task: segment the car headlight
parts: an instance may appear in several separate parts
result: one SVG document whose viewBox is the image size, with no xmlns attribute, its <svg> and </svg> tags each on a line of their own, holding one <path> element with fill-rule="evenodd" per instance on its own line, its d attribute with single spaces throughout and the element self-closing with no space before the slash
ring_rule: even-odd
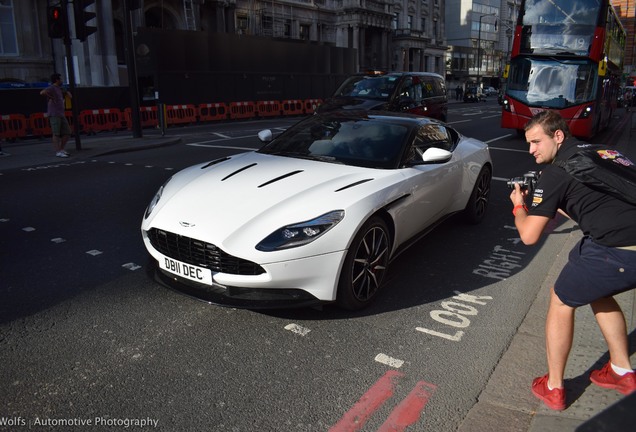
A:
<svg viewBox="0 0 636 432">
<path fill-rule="evenodd" d="M 160 200 L 163 193 L 164 189 L 167 184 L 171 179 L 170 177 L 161 187 L 160 187 L 152 199 L 147 208 L 145 214 L 144 219 L 147 219 L 154 209 Z"/>
<path fill-rule="evenodd" d="M 257 244 L 256 249 L 262 251 L 266 252 L 297 247 L 310 243 L 321 236 L 341 221 L 344 217 L 344 210 L 335 210 L 311 220 L 290 225 L 279 228 Z"/>
</svg>

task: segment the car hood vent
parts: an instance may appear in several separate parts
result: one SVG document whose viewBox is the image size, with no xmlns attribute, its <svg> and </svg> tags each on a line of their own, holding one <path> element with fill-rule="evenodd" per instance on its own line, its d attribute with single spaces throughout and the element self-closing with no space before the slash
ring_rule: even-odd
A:
<svg viewBox="0 0 636 432">
<path fill-rule="evenodd" d="M 368 178 L 370 179 L 364 179 L 350 184 L 335 190 L 335 192 L 339 192 L 365 183 L 373 180 L 373 178 Z"/>
<path fill-rule="evenodd" d="M 239 173 L 240 173 L 248 169 L 257 165 L 257 163 L 252 163 L 237 170 L 229 174 L 220 180 L 223 181 L 224 181 Z"/>
<path fill-rule="evenodd" d="M 258 188 L 260 188 L 276 182 L 295 175 L 299 173 L 303 172 L 303 170 L 296 170 L 280 176 L 276 178 L 270 180 L 258 186 Z"/>
<path fill-rule="evenodd" d="M 230 157 L 224 157 L 210 162 L 207 164 L 202 166 L 201 169 L 205 169 L 217 164 L 228 160 L 232 158 Z"/>
</svg>

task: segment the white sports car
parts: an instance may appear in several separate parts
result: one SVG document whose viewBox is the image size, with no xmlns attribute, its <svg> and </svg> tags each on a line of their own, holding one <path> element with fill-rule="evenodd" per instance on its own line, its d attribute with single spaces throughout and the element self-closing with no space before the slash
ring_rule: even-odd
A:
<svg viewBox="0 0 636 432">
<path fill-rule="evenodd" d="M 351 310 L 364 308 L 376 298 L 392 258 L 445 218 L 461 211 L 469 222 L 478 223 L 483 219 L 489 200 L 492 164 L 487 145 L 480 141 L 463 136 L 451 127 L 429 118 L 389 113 L 337 111 L 305 118 L 275 138 L 269 130 L 259 132 L 259 138 L 266 143 L 260 150 L 235 155 L 189 167 L 176 174 L 161 187 L 146 210 L 141 227 L 144 244 L 152 257 L 152 272 L 158 281 L 209 302 L 236 307 L 257 308 L 288 307 L 330 302 Z"/>
</svg>

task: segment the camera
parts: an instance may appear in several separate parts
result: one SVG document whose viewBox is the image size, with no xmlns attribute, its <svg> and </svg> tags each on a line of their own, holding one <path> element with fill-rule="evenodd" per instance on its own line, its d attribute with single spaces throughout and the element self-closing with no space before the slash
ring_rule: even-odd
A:
<svg viewBox="0 0 636 432">
<path fill-rule="evenodd" d="M 516 184 L 519 184 L 522 191 L 527 190 L 530 195 L 533 193 L 536 184 L 539 178 L 540 173 L 536 171 L 529 171 L 521 177 L 515 177 L 509 180 L 507 184 L 510 189 L 514 189 Z"/>
</svg>

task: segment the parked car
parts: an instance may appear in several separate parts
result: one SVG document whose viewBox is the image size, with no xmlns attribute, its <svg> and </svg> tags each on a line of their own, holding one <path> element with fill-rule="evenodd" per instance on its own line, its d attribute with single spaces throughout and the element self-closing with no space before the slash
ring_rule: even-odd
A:
<svg viewBox="0 0 636 432">
<path fill-rule="evenodd" d="M 486 143 L 462 135 L 450 126 L 429 118 L 403 114 L 345 110 L 310 115 L 276 137 L 268 129 L 259 133 L 260 139 L 266 143 L 261 149 L 205 162 L 180 171 L 159 188 L 144 214 L 141 229 L 144 244 L 152 258 L 154 278 L 162 283 L 205 301 L 236 307 L 259 308 L 302 306 L 317 303 L 334 302 L 342 308 L 353 310 L 366 307 L 376 298 L 385 278 L 389 264 L 400 252 L 445 218 L 459 212 L 468 223 L 478 223 L 484 218 L 489 200 L 492 164 Z"/>
<path fill-rule="evenodd" d="M 482 92 L 480 87 L 475 86 L 471 86 L 466 88 L 464 92 L 463 101 L 466 102 L 473 102 L 486 101 L 486 97 Z"/>
<path fill-rule="evenodd" d="M 318 109 L 319 113 L 336 109 L 359 109 L 404 112 L 433 118 L 443 121 L 447 121 L 448 99 L 444 78 L 438 74 L 421 72 L 407 72 L 393 73 L 374 72 L 362 74 L 356 74 L 347 78 L 334 93 L 332 97 L 323 102 Z"/>
<path fill-rule="evenodd" d="M 497 89 L 491 86 L 484 88 L 483 92 L 486 96 L 490 96 L 497 95 L 498 93 Z"/>
</svg>

